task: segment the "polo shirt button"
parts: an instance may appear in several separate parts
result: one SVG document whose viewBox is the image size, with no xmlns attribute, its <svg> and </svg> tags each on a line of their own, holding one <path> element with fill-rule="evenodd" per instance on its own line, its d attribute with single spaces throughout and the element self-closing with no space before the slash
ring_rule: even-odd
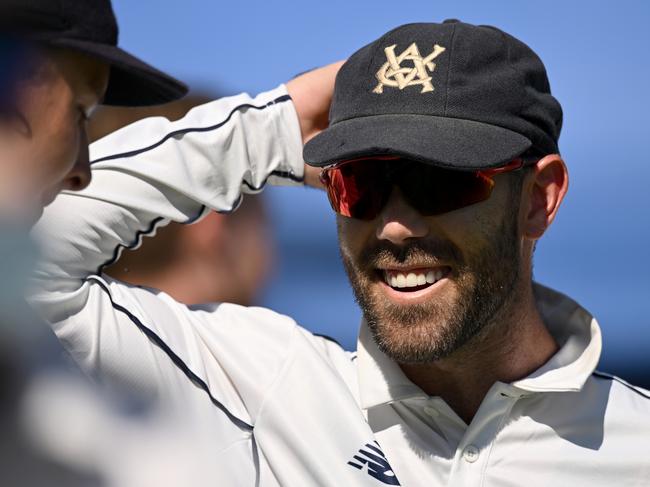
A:
<svg viewBox="0 0 650 487">
<path fill-rule="evenodd" d="M 423 409 L 426 414 L 432 417 L 437 417 L 439 414 L 439 412 L 434 408 L 430 406 L 427 406 L 423 408 Z"/>
<path fill-rule="evenodd" d="M 473 463 L 478 459 L 479 455 L 479 450 L 476 446 L 472 445 L 468 445 L 464 450 L 463 453 L 463 457 L 467 462 L 472 463 Z"/>
</svg>

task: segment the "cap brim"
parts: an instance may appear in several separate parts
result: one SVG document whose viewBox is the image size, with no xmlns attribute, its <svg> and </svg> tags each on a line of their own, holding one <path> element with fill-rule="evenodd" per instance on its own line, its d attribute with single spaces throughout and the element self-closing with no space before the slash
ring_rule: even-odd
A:
<svg viewBox="0 0 650 487">
<path fill-rule="evenodd" d="M 108 87 L 102 103 L 106 105 L 123 106 L 146 106 L 162 104 L 182 98 L 188 91 L 187 87 L 181 82 L 160 71 L 118 47 L 105 44 L 100 44 L 73 39 L 53 39 L 48 41 L 49 44 L 72 49 L 94 56 L 109 63 L 111 67 Z"/>
<path fill-rule="evenodd" d="M 363 117 L 341 121 L 333 125 L 309 141 L 305 146 L 303 155 L 306 162 L 311 166 L 323 167 L 338 161 L 378 154 L 396 155 L 410 158 L 442 167 L 467 170 L 494 167 L 501 165 L 520 155 L 532 146 L 532 142 L 522 135 L 501 127 L 475 121 L 433 116 L 401 114 L 390 114 Z"/>
</svg>

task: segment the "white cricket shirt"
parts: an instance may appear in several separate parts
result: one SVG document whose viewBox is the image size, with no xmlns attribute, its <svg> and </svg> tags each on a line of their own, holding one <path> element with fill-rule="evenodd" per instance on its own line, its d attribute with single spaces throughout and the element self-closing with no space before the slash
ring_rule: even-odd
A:
<svg viewBox="0 0 650 487">
<path fill-rule="evenodd" d="M 300 184 L 303 168 L 299 122 L 284 86 L 253 98 L 244 95 L 223 99 L 196 108 L 177 123 L 158 117 L 135 123 L 95 143 L 91 149 L 93 181 L 84 192 L 63 194 L 48 208 L 36 231 L 45 255 L 37 275 L 38 290 L 34 298 L 65 347 L 84 369 L 106 380 L 117 381 L 177 405 L 190 425 L 199 424 L 208 441 L 203 447 L 219 473 L 218 478 L 205 478 L 205 485 L 362 486 L 633 486 L 650 485 L 650 393 L 594 371 L 602 348 L 599 328 L 593 317 L 573 301 L 541 286 L 536 289 L 543 318 L 561 348 L 544 366 L 526 378 L 511 384 L 496 383 L 486 396 L 471 424 L 467 426 L 440 398 L 427 396 L 404 376 L 399 367 L 378 350 L 362 324 L 357 353 L 350 353 L 296 325 L 291 319 L 266 309 L 225 304 L 186 306 L 159 292 L 114 281 L 100 273 L 105 265 L 116 260 L 122 247 L 135 247 L 143 237 L 171 220 L 192 223 L 211 209 L 231 212 L 237 205 L 243 192 L 259 191 L 267 182 Z"/>
</svg>

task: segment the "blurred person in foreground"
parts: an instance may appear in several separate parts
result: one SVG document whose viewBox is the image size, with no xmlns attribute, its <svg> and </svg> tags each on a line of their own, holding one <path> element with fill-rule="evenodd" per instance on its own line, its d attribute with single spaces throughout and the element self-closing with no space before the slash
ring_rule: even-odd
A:
<svg viewBox="0 0 650 487">
<path fill-rule="evenodd" d="M 30 2 L 15 0 L 0 0 L 0 27 L 6 39 L 15 43 L 21 61 L 13 66 L 9 81 L 15 88 L 10 103 L 12 117 L 4 117 L 1 145 L 4 176 L 2 180 L 3 208 L 7 209 L 13 200 L 12 211 L 24 214 L 24 220 L 36 220 L 45 205 L 50 203 L 61 190 L 81 190 L 90 181 L 86 122 L 98 104 L 133 106 L 159 104 L 179 98 L 187 92 L 185 86 L 117 47 L 118 30 L 109 0 L 80 1 L 76 0 L 37 0 Z"/>
<path fill-rule="evenodd" d="M 187 91 L 184 86 L 117 47 L 117 27 L 109 0 L 54 0 L 0 0 L 0 34 L 15 46 L 17 56 L 7 56 L 8 71 L 1 71 L 3 84 L 0 141 L 2 228 L 3 248 L 9 234 L 18 236 L 19 244 L 11 244 L 2 264 L 3 288 L 14 292 L 2 294 L 2 339 L 7 349 L 17 351 L 11 358 L 3 353 L 2 382 L 2 480 L 2 485 L 73 485 L 98 481 L 108 485 L 146 486 L 197 485 L 213 477 L 220 463 L 212 460 L 214 449 L 201 447 L 209 432 L 193 418 L 201 419 L 196 415 L 175 414 L 161 400 L 159 408 L 143 417 L 116 413 L 112 403 L 122 403 L 122 388 L 110 402 L 70 373 L 60 373 L 59 365 L 36 366 L 37 361 L 58 353 L 42 345 L 46 338 L 22 339 L 38 323 L 12 298 L 21 294 L 20 278 L 28 266 L 29 257 L 21 269 L 8 268 L 18 260 L 14 249 L 23 247 L 29 227 L 59 192 L 82 191 L 90 181 L 86 122 L 98 104 L 139 106 L 161 103 L 178 98 Z M 303 129 L 306 137 L 325 126 L 335 68 L 322 70 L 322 76 L 302 78 L 293 84 L 318 95 L 310 99 L 311 107 L 285 122 Z M 93 475 L 84 479 L 66 469 L 58 473 L 35 456 L 17 427 L 20 418 L 48 457 Z M 130 388 L 139 396 L 156 399 L 153 388 Z M 236 153 L 256 144 L 245 140 L 232 140 Z M 127 185 L 112 188 L 128 198 L 131 192 Z M 253 139 L 264 129 L 253 124 L 249 133 Z M 136 146 L 151 136 L 145 132 L 133 139 Z M 45 279 L 45 286 L 52 289 L 61 281 Z M 59 250 L 43 240 L 43 251 Z M 83 209 L 80 214 L 67 216 L 84 221 Z M 31 369 L 20 376 L 19 367 Z M 89 327 L 98 323 L 90 320 Z"/>
<path fill-rule="evenodd" d="M 196 484 L 204 474 L 199 434 L 176 416 L 150 414 L 143 418 L 120 414 L 119 409 L 136 398 L 102 394 L 70 371 L 45 327 L 22 305 L 23 277 L 29 270 L 33 254 L 27 232 L 42 211 L 62 190 L 82 190 L 90 181 L 86 121 L 98 104 L 131 105 L 152 105 L 173 100 L 185 94 L 185 86 L 117 48 L 117 27 L 109 1 L 0 1 L 0 9 L 0 291 L 0 423 L 3 434 L 0 443 L 0 484 L 5 485 L 177 485 Z M 192 457 L 180 453 L 189 451 L 193 447 Z"/>
<path fill-rule="evenodd" d="M 115 263 L 106 267 L 105 271 L 109 276 L 129 283 L 159 289 L 185 304 L 197 304 L 209 302 L 227 302 L 250 306 L 256 302 L 268 279 L 274 258 L 275 246 L 266 206 L 263 195 L 245 195 L 236 212 L 228 214 L 212 212 L 193 225 L 173 223 L 158 229 L 154 237 L 144 239 L 139 247 L 130 251 L 123 251 Z M 144 118 L 161 116 L 173 122 L 181 118 L 191 109 L 219 98 L 202 94 L 192 94 L 172 103 L 151 107 L 128 108 L 116 107 L 100 107 L 91 118 L 88 125 L 89 139 L 93 142 L 125 126 Z"/>
</svg>

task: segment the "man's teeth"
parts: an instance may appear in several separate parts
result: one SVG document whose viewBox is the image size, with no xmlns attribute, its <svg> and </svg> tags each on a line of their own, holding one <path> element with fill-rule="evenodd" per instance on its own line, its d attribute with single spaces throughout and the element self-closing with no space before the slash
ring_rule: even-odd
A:
<svg viewBox="0 0 650 487">
<path fill-rule="evenodd" d="M 440 269 L 432 270 L 425 271 L 411 272 L 406 273 L 391 271 L 385 271 L 385 282 L 394 288 L 408 288 L 420 286 L 427 284 L 432 284 L 443 278 L 443 271 Z"/>
</svg>

